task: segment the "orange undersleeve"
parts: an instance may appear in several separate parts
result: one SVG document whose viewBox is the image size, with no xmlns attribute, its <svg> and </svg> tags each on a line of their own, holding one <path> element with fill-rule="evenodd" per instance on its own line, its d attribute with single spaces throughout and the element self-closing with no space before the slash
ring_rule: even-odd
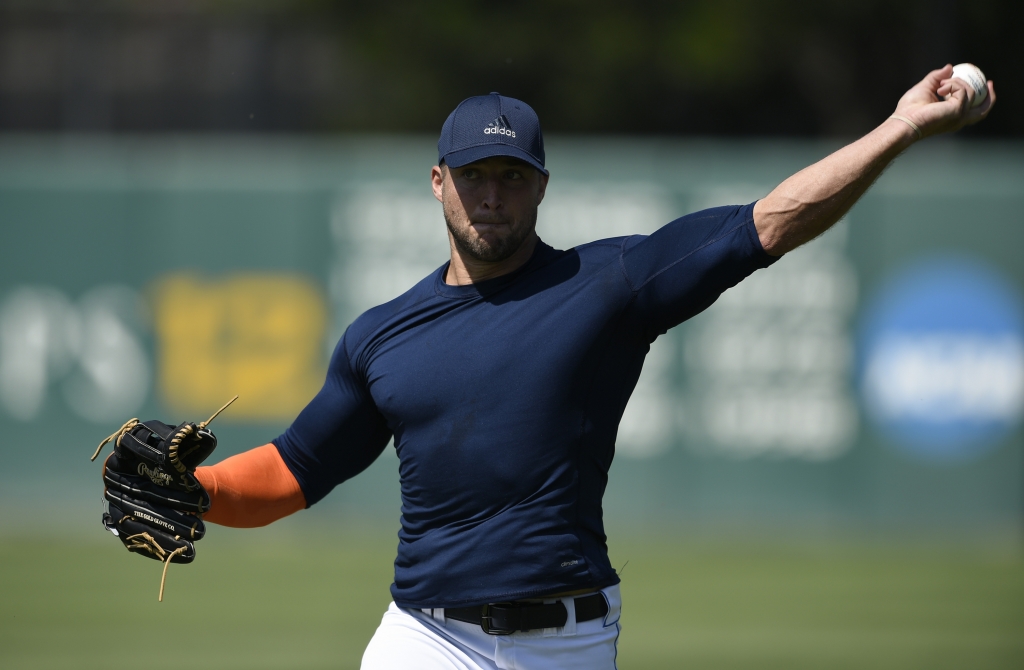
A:
<svg viewBox="0 0 1024 670">
<path fill-rule="evenodd" d="M 227 526 L 241 528 L 264 526 L 306 507 L 306 501 L 298 483 L 273 444 L 268 444 L 231 457 L 215 465 L 196 469 L 196 477 L 211 496 L 211 509 L 203 515 L 203 520 Z"/>
</svg>

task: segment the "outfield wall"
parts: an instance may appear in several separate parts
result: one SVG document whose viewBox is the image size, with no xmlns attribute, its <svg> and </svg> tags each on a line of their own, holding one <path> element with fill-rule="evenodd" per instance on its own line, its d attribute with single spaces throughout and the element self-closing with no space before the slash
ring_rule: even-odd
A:
<svg viewBox="0 0 1024 670">
<path fill-rule="evenodd" d="M 97 442 L 131 416 L 203 419 L 236 392 L 242 398 L 216 423 L 222 457 L 273 439 L 319 387 L 328 353 L 354 315 L 399 293 L 447 260 L 444 222 L 427 183 L 434 139 L 416 136 L 318 138 L 0 136 L 0 433 L 5 436 L 0 498 L 7 522 L 17 510 L 63 506 L 98 515 L 98 466 L 86 460 Z M 617 520 L 883 528 L 1012 529 L 1024 524 L 1024 146 L 940 142 L 914 148 L 898 161 L 836 229 L 729 292 L 709 310 L 656 341 L 624 418 L 605 508 Z M 754 201 L 791 173 L 829 153 L 832 143 L 554 138 L 547 143 L 552 180 L 537 224 L 542 239 L 561 248 L 602 237 L 649 232 L 677 216 L 705 207 Z M 372 469 L 328 498 L 319 513 L 395 520 L 398 512 L 396 459 L 391 448 Z"/>
</svg>

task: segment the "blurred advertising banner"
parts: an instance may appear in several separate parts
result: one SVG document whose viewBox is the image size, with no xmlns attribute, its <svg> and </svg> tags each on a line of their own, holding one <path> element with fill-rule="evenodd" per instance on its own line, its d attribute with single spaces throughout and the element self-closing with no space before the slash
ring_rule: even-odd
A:
<svg viewBox="0 0 1024 670">
<path fill-rule="evenodd" d="M 1019 146 L 940 143 L 913 147 L 833 230 L 727 292 L 713 307 L 655 342 L 621 425 L 606 505 L 609 517 L 870 526 L 1015 527 L 1024 515 L 1024 155 Z M 48 475 L 77 483 L 94 444 L 132 415 L 173 421 L 204 418 L 237 392 L 240 401 L 219 420 L 223 457 L 275 438 L 318 390 L 332 348 L 348 323 L 363 310 L 397 296 L 448 259 L 445 224 L 427 181 L 437 153 L 428 137 L 271 138 L 205 137 L 130 138 L 15 136 L 0 139 L 0 220 L 4 261 L 0 266 L 0 422 L 10 463 L 49 462 Z M 650 232 L 678 216 L 709 206 L 752 202 L 790 174 L 827 154 L 836 144 L 555 138 L 547 143 L 552 180 L 537 223 L 542 240 L 562 249 L 598 238 Z M 372 469 L 331 496 L 338 507 L 397 513 L 397 469 L 390 449 Z M 5 469 L 0 479 L 10 494 L 13 469 Z"/>
</svg>

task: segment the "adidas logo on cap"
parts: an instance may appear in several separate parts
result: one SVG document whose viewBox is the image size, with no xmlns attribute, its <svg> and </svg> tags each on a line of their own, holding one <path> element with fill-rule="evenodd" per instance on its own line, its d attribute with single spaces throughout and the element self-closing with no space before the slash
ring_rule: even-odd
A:
<svg viewBox="0 0 1024 670">
<path fill-rule="evenodd" d="M 506 116 L 502 114 L 489 124 L 483 131 L 486 134 L 498 134 L 505 135 L 511 138 L 515 138 L 516 134 L 511 128 Z"/>
</svg>

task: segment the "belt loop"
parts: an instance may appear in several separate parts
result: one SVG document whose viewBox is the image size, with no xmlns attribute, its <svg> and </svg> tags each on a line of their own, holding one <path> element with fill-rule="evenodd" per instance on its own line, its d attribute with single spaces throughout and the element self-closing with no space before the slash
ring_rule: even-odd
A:
<svg viewBox="0 0 1024 670">
<path fill-rule="evenodd" d="M 567 618 L 566 623 L 562 629 L 562 636 L 575 636 L 577 633 L 577 623 L 575 605 L 575 598 L 571 597 L 560 599 L 567 611 Z"/>
<path fill-rule="evenodd" d="M 575 600 L 572 596 L 567 598 L 544 600 L 544 604 L 550 604 L 562 602 L 566 610 L 567 617 L 565 625 L 561 627 L 554 627 L 544 628 L 542 631 L 542 637 L 571 636 L 576 636 L 577 630 Z"/>
<path fill-rule="evenodd" d="M 443 608 L 433 608 L 431 612 L 432 618 L 436 621 L 442 626 L 446 626 L 445 609 Z"/>
<path fill-rule="evenodd" d="M 548 627 L 542 629 L 542 637 L 553 637 L 558 636 L 560 628 L 555 627 Z M 542 601 L 544 605 L 552 604 L 558 602 L 558 599 L 546 599 Z"/>
</svg>

